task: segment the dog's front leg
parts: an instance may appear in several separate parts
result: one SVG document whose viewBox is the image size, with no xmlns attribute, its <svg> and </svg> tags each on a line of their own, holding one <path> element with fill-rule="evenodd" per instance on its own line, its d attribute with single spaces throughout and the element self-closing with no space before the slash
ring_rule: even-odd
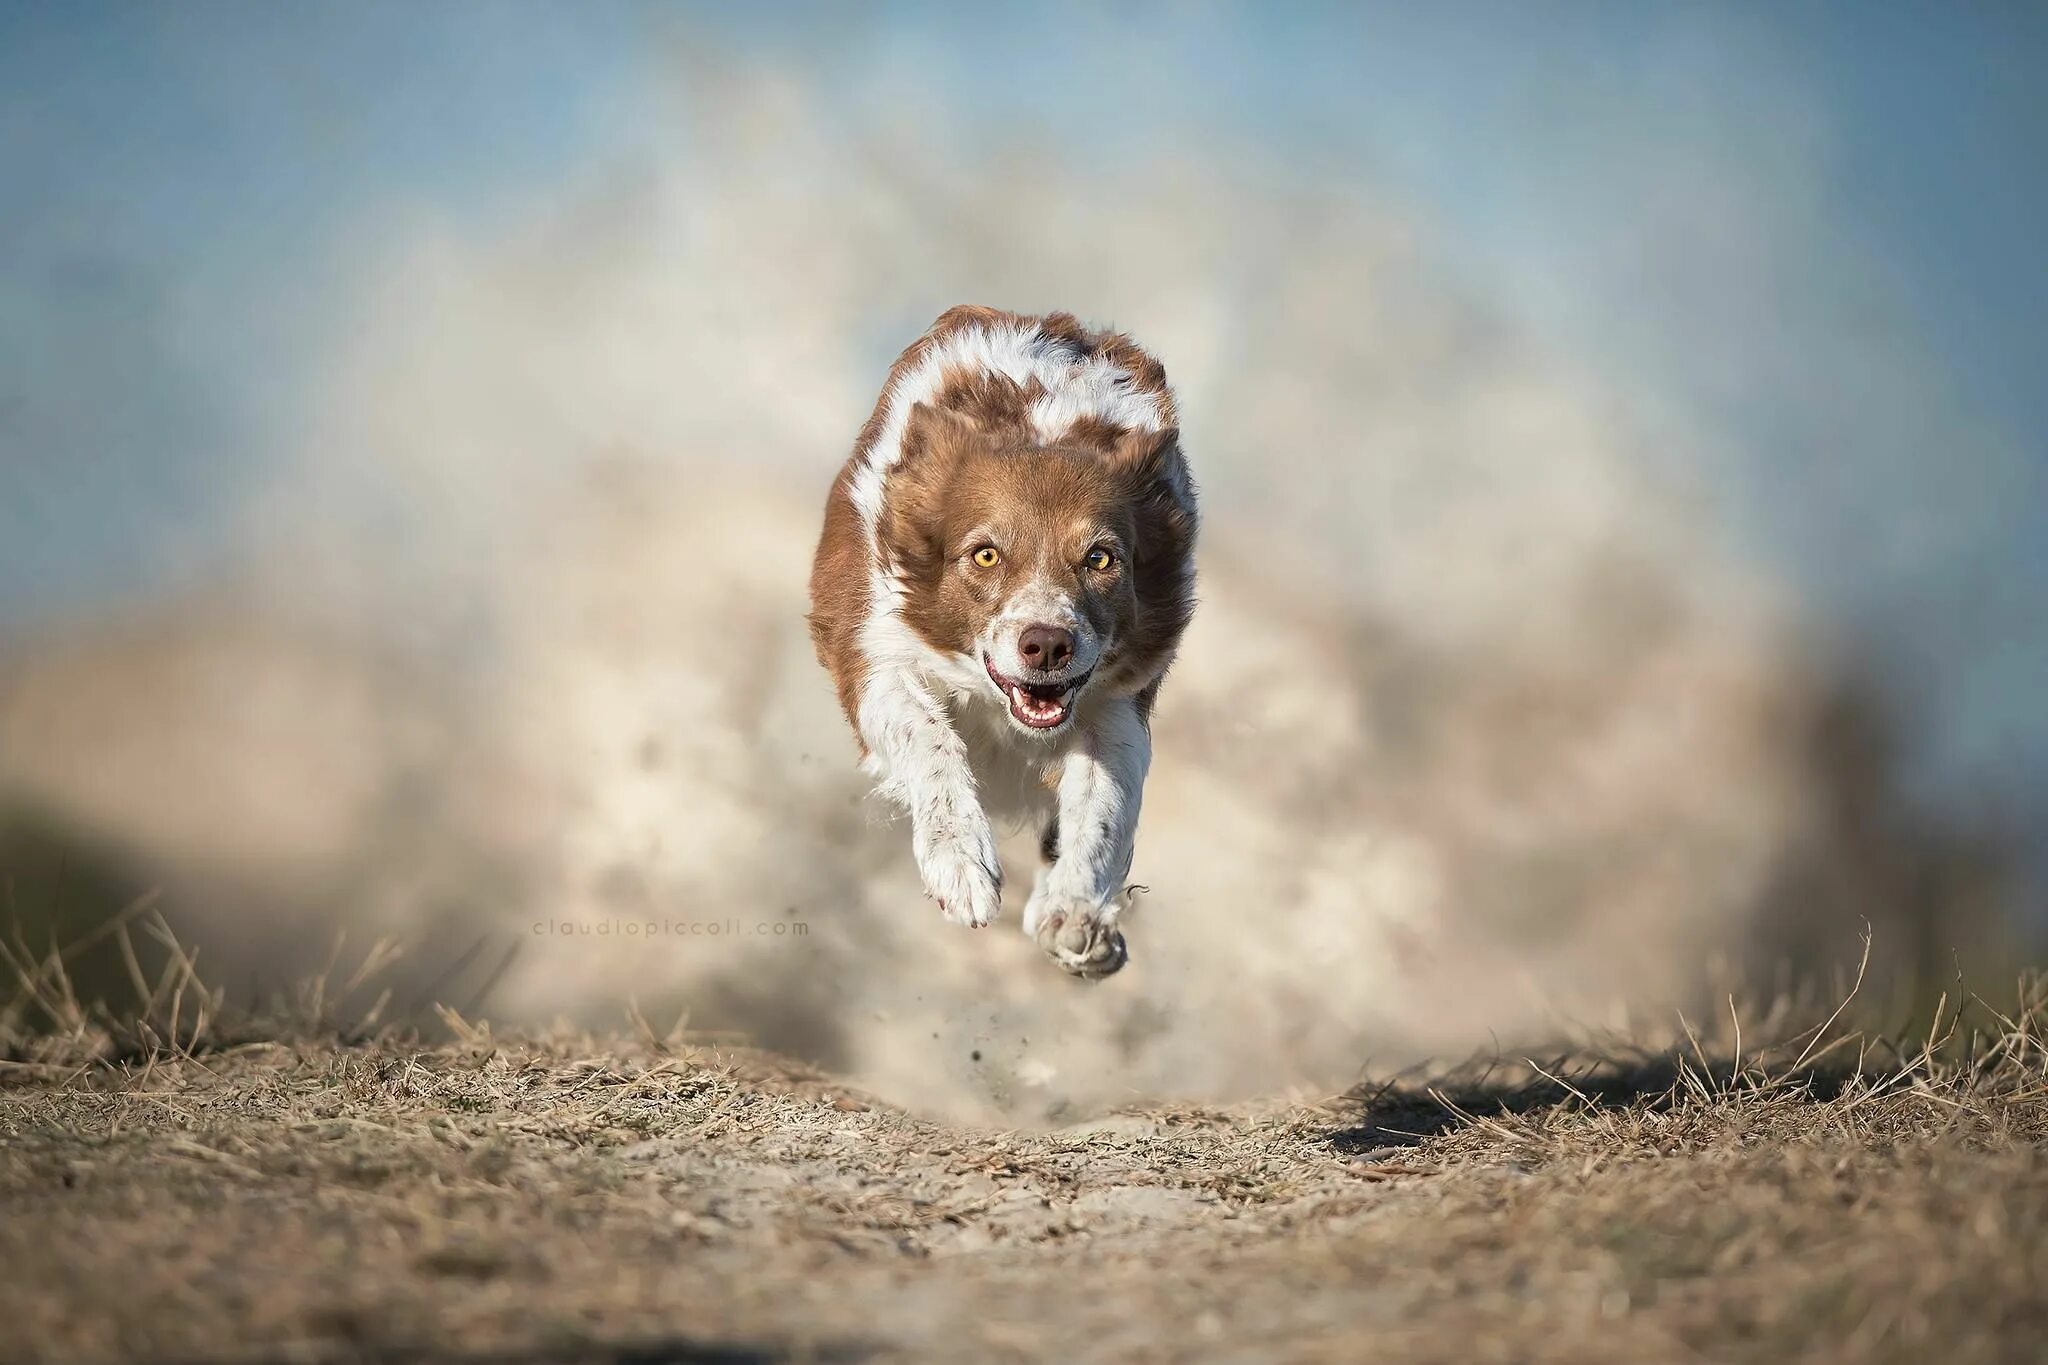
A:
<svg viewBox="0 0 2048 1365">
<path fill-rule="evenodd" d="M 1125 942 L 1115 923 L 1131 862 L 1151 747 L 1149 732 L 1134 700 L 1120 697 L 1106 705 L 1061 764 L 1057 801 L 1057 836 L 1049 841 L 1054 861 L 1043 873 L 1025 910 L 1024 929 L 1064 970 L 1083 977 L 1107 976 L 1121 968 L 1127 957 Z"/>
<path fill-rule="evenodd" d="M 947 713 L 920 678 L 904 669 L 885 669 L 868 678 L 858 710 L 859 728 L 869 752 L 868 769 L 880 779 L 880 790 L 907 810 L 913 825 L 913 852 L 926 890 L 950 921 L 977 928 L 990 924 L 999 912 L 1002 875 L 993 830 L 980 804 L 964 746 Z"/>
</svg>

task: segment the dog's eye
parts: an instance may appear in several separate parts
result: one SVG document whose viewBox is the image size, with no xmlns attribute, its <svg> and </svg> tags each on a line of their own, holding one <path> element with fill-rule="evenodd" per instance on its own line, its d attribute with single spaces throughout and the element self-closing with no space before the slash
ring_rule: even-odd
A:
<svg viewBox="0 0 2048 1365">
<path fill-rule="evenodd" d="M 1001 553 L 993 546 L 985 545 L 974 550 L 971 557 L 973 563 L 979 567 L 986 569 L 995 567 L 1001 561 Z"/>
<path fill-rule="evenodd" d="M 1096 572 L 1107 572 L 1115 563 L 1115 557 L 1108 549 L 1097 547 L 1089 552 L 1084 561 L 1089 569 Z"/>
</svg>

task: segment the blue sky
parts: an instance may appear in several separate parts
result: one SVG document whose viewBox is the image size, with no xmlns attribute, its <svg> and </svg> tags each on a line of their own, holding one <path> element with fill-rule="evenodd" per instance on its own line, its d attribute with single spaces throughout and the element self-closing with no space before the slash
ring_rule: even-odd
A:
<svg viewBox="0 0 2048 1365">
<path fill-rule="evenodd" d="M 393 205 L 426 204 L 471 217 L 646 145 L 647 64 L 684 48 L 699 62 L 775 62 L 803 71 L 857 122 L 893 105 L 1076 157 L 1231 154 L 1388 189 L 1418 207 L 1467 283 L 1529 334 L 1585 357 L 1637 401 L 1645 431 L 1670 434 L 1731 533 L 1787 576 L 1852 646 L 1878 657 L 1917 716 L 1930 789 L 1993 798 L 2037 821 L 2048 807 L 2048 609 L 2048 273 L 2038 260 L 2048 223 L 2048 8 L 2023 5 L 1480 6 L 1029 7 L 986 18 L 954 5 L 680 8 L 524 4 L 12 5 L 0 12 L 0 623 L 33 619 L 203 579 L 206 523 L 232 504 L 297 421 L 365 236 Z M 1710 213 L 1725 200 L 1766 207 L 1733 230 Z"/>
</svg>

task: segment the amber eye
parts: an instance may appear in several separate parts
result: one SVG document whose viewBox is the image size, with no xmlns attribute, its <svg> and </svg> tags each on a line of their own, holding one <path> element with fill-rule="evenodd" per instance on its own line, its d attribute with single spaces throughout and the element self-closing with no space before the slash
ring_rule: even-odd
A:
<svg viewBox="0 0 2048 1365">
<path fill-rule="evenodd" d="M 1107 548 L 1097 547 L 1089 552 L 1084 562 L 1089 569 L 1096 572 L 1107 572 L 1115 563 L 1115 557 Z"/>
<path fill-rule="evenodd" d="M 974 550 L 971 557 L 972 561 L 976 566 L 986 569 L 995 567 L 1001 561 L 1001 553 L 993 546 L 985 545 Z"/>
</svg>

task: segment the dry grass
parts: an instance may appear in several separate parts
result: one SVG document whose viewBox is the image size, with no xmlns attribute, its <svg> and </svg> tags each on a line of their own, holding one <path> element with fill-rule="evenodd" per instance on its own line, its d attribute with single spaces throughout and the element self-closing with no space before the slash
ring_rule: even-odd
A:
<svg viewBox="0 0 2048 1365">
<path fill-rule="evenodd" d="M 1848 1030 L 1842 1008 L 1802 1029 L 1783 1008 L 1682 1029 L 1669 1048 L 1587 1037 L 1561 1055 L 1366 1086 L 1321 1104 L 1138 1108 L 1053 1133 L 963 1129 L 906 1115 L 781 1058 L 672 1038 L 504 1038 L 447 1011 L 440 1042 L 378 1028 L 374 969 L 302 991 L 279 1018 L 223 1024 L 219 1000 L 144 905 L 106 934 L 148 933 L 165 960 L 147 972 L 132 943 L 134 1010 L 79 1003 L 57 955 L 5 949 L 18 989 L 0 1017 L 0 1315 L 12 1353 L 31 1359 L 302 1359 L 1239 1358 L 1553 1361 L 2034 1359 L 2048 1323 L 2048 979 L 2022 980 L 2014 1010 L 1947 999 L 1913 1042 Z"/>
</svg>

